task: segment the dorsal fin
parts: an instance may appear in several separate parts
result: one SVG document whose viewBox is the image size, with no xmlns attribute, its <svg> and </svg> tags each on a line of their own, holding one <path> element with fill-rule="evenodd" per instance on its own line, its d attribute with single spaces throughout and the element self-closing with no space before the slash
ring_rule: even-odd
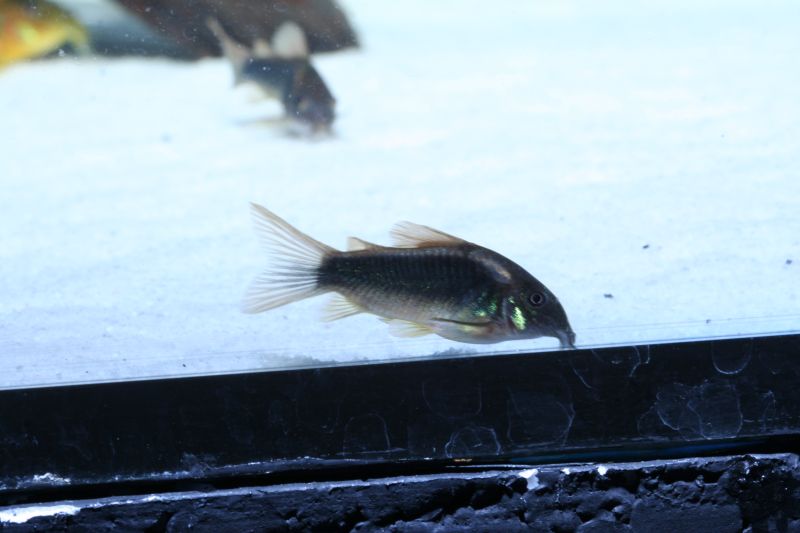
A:
<svg viewBox="0 0 800 533">
<path fill-rule="evenodd" d="M 367 250 L 372 249 L 381 248 L 381 246 L 352 236 L 347 238 L 347 251 L 354 251 Z"/>
<path fill-rule="evenodd" d="M 207 17 L 206 22 L 207 26 L 218 40 L 225 56 L 228 58 L 232 65 L 234 73 L 234 78 L 236 85 L 242 81 L 242 71 L 250 55 L 250 51 L 244 46 L 228 35 L 218 20 L 212 17 Z"/>
<path fill-rule="evenodd" d="M 303 59 L 309 57 L 309 50 L 305 34 L 301 27 L 294 22 L 288 21 L 280 25 L 272 36 L 272 49 L 276 56 L 287 59 Z"/>
<path fill-rule="evenodd" d="M 253 57 L 263 59 L 273 57 L 275 54 L 270 46 L 267 41 L 261 38 L 256 38 L 253 42 L 251 52 Z"/>
<path fill-rule="evenodd" d="M 410 248 L 440 245 L 453 245 L 467 242 L 462 239 L 434 229 L 426 226 L 404 221 L 395 225 L 390 232 L 394 245 L 398 247 Z"/>
</svg>

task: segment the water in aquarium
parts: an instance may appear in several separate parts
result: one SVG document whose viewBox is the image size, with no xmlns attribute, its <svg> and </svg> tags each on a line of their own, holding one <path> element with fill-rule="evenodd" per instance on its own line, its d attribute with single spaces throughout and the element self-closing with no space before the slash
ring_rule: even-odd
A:
<svg viewBox="0 0 800 533">
<path fill-rule="evenodd" d="M 148 7 L 131 0 L 3 0 L 0 4 L 0 228 L 0 388 L 8 388 L 408 360 L 550 351 L 800 331 L 800 105 L 797 98 L 800 12 L 792 2 L 629 2 L 319 1 L 312 14 L 292 2 L 197 3 L 189 10 L 185 0 L 166 0 Z"/>
</svg>

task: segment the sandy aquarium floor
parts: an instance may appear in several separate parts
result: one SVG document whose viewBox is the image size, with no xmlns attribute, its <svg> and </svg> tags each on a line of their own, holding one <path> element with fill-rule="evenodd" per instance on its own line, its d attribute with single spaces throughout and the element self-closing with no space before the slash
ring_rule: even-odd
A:
<svg viewBox="0 0 800 533">
<path fill-rule="evenodd" d="M 239 371 L 475 353 L 505 353 L 556 348 L 554 338 L 484 346 L 460 344 L 435 337 L 403 339 L 390 336 L 384 323 L 366 314 L 327 324 L 319 320 L 325 296 L 254 316 L 240 313 L 238 303 L 246 286 L 267 264 L 251 228 L 247 202 L 258 201 L 321 241 L 343 248 L 348 234 L 386 244 L 390 227 L 401 219 L 426 224 L 494 249 L 523 265 L 560 297 L 582 346 L 800 330 L 800 38 L 797 34 L 800 12 L 795 3 L 661 2 L 633 8 L 629 2 L 545 2 L 382 2 L 342 1 L 364 43 L 363 50 L 318 57 L 315 62 L 338 99 L 338 117 L 332 139 L 293 138 L 271 120 L 282 114 L 275 102 L 253 101 L 248 90 L 232 89 L 230 68 L 221 58 L 192 63 L 150 58 L 66 58 L 16 65 L 0 74 L 0 388 Z"/>
</svg>

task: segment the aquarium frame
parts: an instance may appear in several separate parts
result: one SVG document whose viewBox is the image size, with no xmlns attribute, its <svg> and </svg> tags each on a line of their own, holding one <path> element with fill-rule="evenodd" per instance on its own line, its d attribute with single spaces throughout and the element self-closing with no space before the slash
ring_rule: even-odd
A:
<svg viewBox="0 0 800 533">
<path fill-rule="evenodd" d="M 199 484 L 216 488 L 282 482 L 432 472 L 473 465 L 657 458 L 752 451 L 800 452 L 800 389 L 797 385 L 800 333 L 522 354 L 429 359 L 403 362 L 63 386 L 0 391 L 0 506 L 26 502 L 192 488 Z M 660 396 L 695 390 L 701 399 L 706 392 L 722 413 L 736 395 L 742 423 L 734 435 L 731 419 L 721 418 L 697 433 L 660 423 L 646 407 Z M 720 360 L 735 366 L 718 369 Z"/>
</svg>

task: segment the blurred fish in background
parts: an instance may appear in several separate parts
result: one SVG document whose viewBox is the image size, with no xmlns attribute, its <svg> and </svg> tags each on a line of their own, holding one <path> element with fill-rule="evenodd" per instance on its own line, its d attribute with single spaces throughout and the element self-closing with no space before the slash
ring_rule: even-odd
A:
<svg viewBox="0 0 800 533">
<path fill-rule="evenodd" d="M 307 39 L 308 50 L 312 54 L 335 51 L 358 46 L 358 39 L 343 11 L 333 0 L 116 0 L 119 4 L 131 11 L 149 25 L 155 33 L 174 42 L 181 47 L 190 58 L 197 58 L 222 55 L 222 48 L 218 39 L 207 25 L 208 18 L 217 20 L 234 41 L 248 48 L 253 48 L 257 40 L 270 42 L 277 29 L 291 21 L 301 28 Z"/>
<path fill-rule="evenodd" d="M 63 50 L 84 53 L 89 52 L 89 40 L 87 30 L 67 10 L 45 0 L 0 0 L 0 69 L 15 62 L 41 57 Z"/>
<path fill-rule="evenodd" d="M 65 47 L 87 51 L 90 42 L 92 51 L 105 55 L 158 55 L 188 60 L 222 56 L 221 44 L 205 23 L 209 17 L 218 20 L 236 42 L 251 49 L 257 40 L 269 42 L 278 28 L 287 22 L 293 22 L 302 29 L 307 41 L 309 53 L 333 52 L 359 46 L 358 39 L 345 14 L 334 0 L 123 0 L 58 0 L 54 3 L 44 0 L 0 0 L 0 65 L 49 54 Z"/>
<path fill-rule="evenodd" d="M 158 36 L 170 40 L 190 58 L 225 55 L 233 65 L 236 84 L 248 82 L 258 87 L 265 95 L 281 101 L 289 122 L 289 133 L 329 133 L 335 117 L 335 97 L 309 59 L 312 54 L 336 51 L 359 46 L 358 39 L 346 16 L 334 0 L 240 0 L 233 2 L 222 0 L 116 0 L 123 6 L 145 21 Z"/>
<path fill-rule="evenodd" d="M 285 22 L 277 29 L 270 44 L 260 40 L 256 41 L 252 49 L 248 49 L 233 40 L 216 20 L 209 18 L 208 25 L 220 41 L 224 52 L 233 65 L 235 84 L 252 82 L 267 96 L 278 99 L 282 103 L 288 119 L 297 122 L 302 126 L 309 126 L 312 132 L 329 131 L 335 116 L 335 99 L 317 71 L 310 62 L 308 45 L 302 29 L 295 22 Z"/>
<path fill-rule="evenodd" d="M 78 20 L 62 7 L 44 0 L 0 0 L 0 67 L 13 62 L 46 55 L 68 48 L 109 56 L 158 55 L 181 59 L 197 59 L 225 54 L 233 65 L 237 83 L 252 82 L 267 95 L 281 101 L 289 121 L 289 133 L 309 133 L 328 132 L 335 117 L 335 98 L 310 60 L 310 55 L 319 52 L 330 52 L 359 46 L 358 40 L 344 13 L 333 0 L 103 0 L 85 1 L 59 0 L 60 4 L 73 10 Z"/>
</svg>

